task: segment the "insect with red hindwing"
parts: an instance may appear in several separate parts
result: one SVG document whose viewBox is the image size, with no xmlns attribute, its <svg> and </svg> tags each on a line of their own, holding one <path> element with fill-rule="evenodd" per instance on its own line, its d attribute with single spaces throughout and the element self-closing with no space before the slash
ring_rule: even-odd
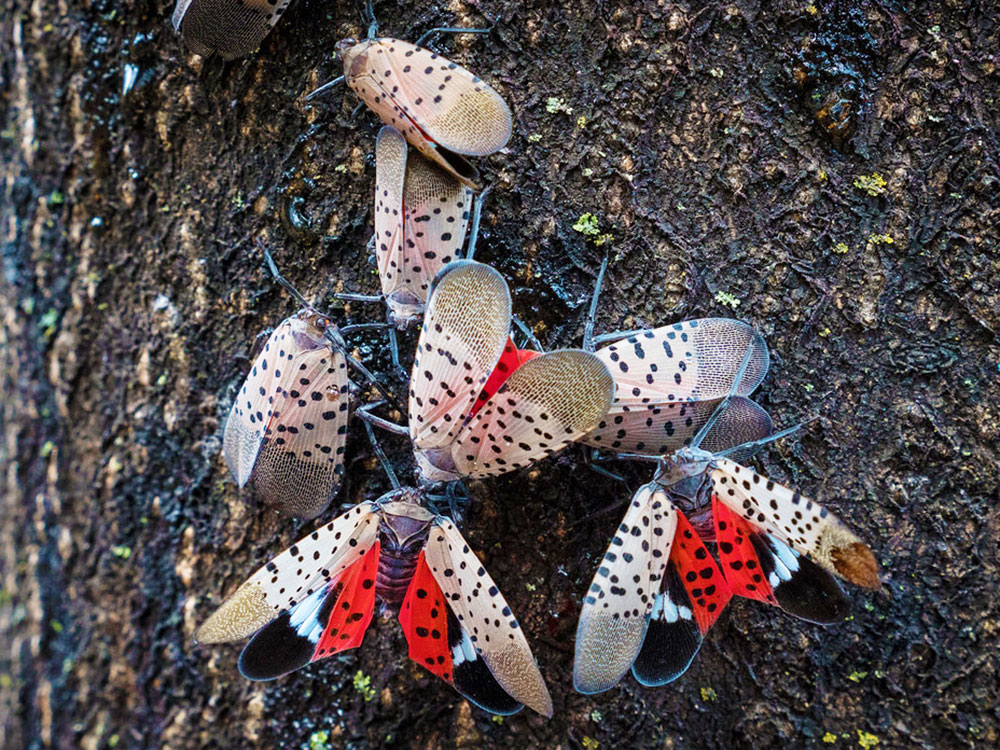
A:
<svg viewBox="0 0 1000 750">
<path fill-rule="evenodd" d="M 475 704 L 496 714 L 512 714 L 525 705 L 551 718 L 551 699 L 525 636 L 500 591 L 450 519 L 431 513 L 420 505 L 424 492 L 401 487 L 372 502 L 363 502 L 301 540 L 262 567 L 233 593 L 196 632 L 197 641 L 207 644 L 235 641 L 252 636 L 239 657 L 239 670 L 253 681 L 274 679 L 323 658 L 360 645 L 372 619 L 377 597 L 387 609 L 396 611 L 409 647 L 409 657 L 449 684 Z"/>
<path fill-rule="evenodd" d="M 819 504 L 725 457 L 788 434 L 791 430 L 715 453 L 700 448 L 701 442 L 715 427 L 716 419 L 708 419 L 688 445 L 660 459 L 654 479 L 635 494 L 584 599 L 576 637 L 574 685 L 582 693 L 597 693 L 613 687 L 630 668 L 641 685 L 664 685 L 685 673 L 708 631 L 733 595 L 764 601 L 805 620 L 827 625 L 844 618 L 850 604 L 833 575 L 871 589 L 880 585 L 874 554 L 851 530 Z M 749 349 L 735 378 L 741 381 L 753 354 Z M 718 564 L 712 557 L 705 543 L 714 543 Z M 728 405 L 725 398 L 713 417 L 718 417 Z"/>
<path fill-rule="evenodd" d="M 246 55 L 255 50 L 281 17 L 292 0 L 198 0 L 177 0 L 172 18 L 175 31 L 181 35 L 186 45 L 197 54 L 205 56 L 217 54 L 225 60 L 229 60 Z"/>
<path fill-rule="evenodd" d="M 346 343 L 336 325 L 314 308 L 279 273 L 269 253 L 263 251 L 274 278 L 298 300 L 303 308 L 279 324 L 265 342 L 232 406 L 224 428 L 223 447 L 226 463 L 240 488 L 251 480 L 264 502 L 282 512 L 301 518 L 312 518 L 324 511 L 339 488 L 341 480 L 350 404 L 347 365 L 353 366 L 382 391 L 382 386 L 361 363 L 347 355 Z"/>
<path fill-rule="evenodd" d="M 493 476 L 527 466 L 561 449 L 596 427 L 612 403 L 615 384 L 603 362 L 591 353 L 570 349 L 539 353 L 515 348 L 510 336 L 511 298 L 505 281 L 495 268 L 465 259 L 446 265 L 432 284 L 411 374 L 407 428 L 395 427 L 397 432 L 407 432 L 413 444 L 421 480 L 432 482 Z"/>
</svg>

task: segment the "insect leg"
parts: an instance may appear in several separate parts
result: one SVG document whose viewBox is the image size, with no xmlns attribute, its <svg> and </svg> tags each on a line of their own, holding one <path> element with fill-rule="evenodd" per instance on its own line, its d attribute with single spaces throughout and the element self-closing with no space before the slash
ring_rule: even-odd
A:
<svg viewBox="0 0 1000 750">
<path fill-rule="evenodd" d="M 406 370 L 402 366 L 400 362 L 398 339 L 396 327 L 392 324 L 388 324 L 388 333 L 391 362 L 404 383 L 408 383 L 409 375 Z"/>
<path fill-rule="evenodd" d="M 596 450 L 583 447 L 583 463 L 591 470 L 601 476 L 603 476 L 619 482 L 626 483 L 625 479 L 600 465 L 601 461 L 606 460 L 600 456 Z"/>
<path fill-rule="evenodd" d="M 818 416 L 814 416 L 795 425 L 760 439 L 737 445 L 715 454 L 716 457 L 725 457 L 739 451 L 753 449 L 795 433 L 809 423 L 818 419 Z"/>
<path fill-rule="evenodd" d="M 396 398 L 367 368 L 363 363 L 356 359 L 346 351 L 346 346 L 341 338 L 339 344 L 335 344 L 344 352 L 347 364 L 356 370 L 378 390 L 393 407 L 402 412 L 405 411 L 399 404 Z M 331 330 L 328 328 L 323 332 L 332 343 L 336 341 Z"/>
<path fill-rule="evenodd" d="M 345 76 L 342 75 L 316 88 L 306 95 L 305 100 L 308 102 L 324 94 L 345 81 Z"/>
<path fill-rule="evenodd" d="M 387 476 L 393 488 L 398 489 L 400 484 L 391 464 L 378 441 L 373 431 L 372 424 L 368 421 L 363 419 L 364 426 L 375 454 Z"/>
<path fill-rule="evenodd" d="M 602 334 L 593 337 L 591 341 L 593 346 L 616 341 L 626 338 L 634 334 L 634 330 L 630 331 L 619 331 Z"/>
<path fill-rule="evenodd" d="M 253 356 L 252 358 L 259 354 L 259 349 L 267 339 L 273 332 L 275 328 L 267 327 L 255 336 L 254 344 L 251 350 Z"/>
<path fill-rule="evenodd" d="M 490 185 L 485 188 L 475 197 L 468 243 L 465 255 L 465 259 L 472 259 L 476 248 L 480 226 L 482 206 L 485 198 L 493 187 Z"/>
<path fill-rule="evenodd" d="M 356 332 L 362 330 L 380 330 L 389 328 L 394 329 L 392 324 L 384 322 L 376 323 L 372 323 L 359 323 L 347 325 L 340 328 L 341 335 Z"/>
<path fill-rule="evenodd" d="M 430 29 L 422 34 L 414 43 L 418 46 L 425 46 L 424 42 L 431 38 L 443 33 L 465 33 L 486 34 L 492 31 L 492 26 L 485 28 L 442 27 L 437 27 Z"/>
<path fill-rule="evenodd" d="M 544 348 L 529 326 L 528 326 L 515 315 L 511 314 L 511 319 L 513 323 L 525 337 L 528 343 L 529 343 L 534 347 L 536 351 L 544 353 Z"/>
<path fill-rule="evenodd" d="M 586 317 L 583 338 L 583 350 L 587 352 L 593 352 L 595 345 L 593 333 L 596 320 L 596 313 L 601 289 L 610 258 L 610 250 L 605 255 L 599 272 L 597 276 L 590 306 Z"/>
<path fill-rule="evenodd" d="M 709 418 L 692 439 L 689 445 L 693 448 L 698 448 L 706 436 L 716 423 L 723 412 L 729 405 L 737 390 L 747 370 L 754 350 L 752 341 L 746 351 L 734 379 L 728 394 L 718 405 Z"/>
<path fill-rule="evenodd" d="M 362 12 L 363 20 L 366 20 L 368 25 L 367 36 L 368 39 L 374 39 L 377 37 L 379 28 L 378 22 L 374 12 L 372 0 L 366 0 L 364 8 Z"/>
<path fill-rule="evenodd" d="M 409 428 L 403 425 L 399 425 L 395 423 L 377 416 L 370 412 L 374 409 L 385 404 L 385 401 L 377 401 L 358 407 L 355 414 L 364 421 L 372 424 L 391 433 L 401 435 L 409 436 Z"/>
<path fill-rule="evenodd" d="M 368 295 L 352 293 L 334 293 L 333 296 L 336 299 L 346 301 L 352 301 L 368 303 L 381 302 L 385 299 L 380 295 Z"/>
</svg>

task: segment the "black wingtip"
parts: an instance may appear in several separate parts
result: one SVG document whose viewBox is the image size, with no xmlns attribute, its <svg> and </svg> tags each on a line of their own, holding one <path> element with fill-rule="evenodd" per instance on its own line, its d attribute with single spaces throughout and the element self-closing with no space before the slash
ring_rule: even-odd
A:
<svg viewBox="0 0 1000 750">
<path fill-rule="evenodd" d="M 257 632 L 244 648 L 239 657 L 238 666 L 240 672 L 245 678 L 256 681 L 269 681 L 296 670 L 310 663 L 316 645 L 298 634 L 290 622 L 289 612 L 284 612 L 276 619 Z"/>
</svg>

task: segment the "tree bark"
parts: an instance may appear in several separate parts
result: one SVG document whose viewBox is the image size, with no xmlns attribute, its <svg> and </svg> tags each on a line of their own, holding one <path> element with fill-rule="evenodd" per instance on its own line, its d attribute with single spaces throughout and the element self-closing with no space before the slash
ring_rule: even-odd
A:
<svg viewBox="0 0 1000 750">
<path fill-rule="evenodd" d="M 376 120 L 344 89 L 308 106 L 304 95 L 341 71 L 331 52 L 337 39 L 365 34 L 354 5 L 301 1 L 290 9 L 256 54 L 230 63 L 190 55 L 169 26 L 168 2 L 6 2 L 2 22 L 2 412 L 0 546 L 0 746 L 15 748 L 208 747 L 647 748 L 868 747 L 986 748 L 999 742 L 997 649 L 1000 266 L 999 18 L 993 3 L 804 2 L 527 2 L 376 3 L 383 33 L 411 39 L 438 25 L 495 26 L 489 35 L 443 36 L 436 48 L 496 85 L 516 114 L 509 148 L 478 163 L 492 184 L 477 255 L 507 275 L 517 312 L 549 347 L 577 345 L 602 247 L 572 227 L 584 213 L 594 213 L 613 253 L 597 325 L 604 332 L 712 315 L 741 317 L 763 330 L 775 357 L 759 399 L 782 427 L 818 414 L 799 434 L 763 450 L 755 465 L 828 504 L 875 548 L 887 581 L 881 593 L 853 592 L 854 618 L 829 629 L 800 622 L 760 605 L 738 600 L 719 621 L 689 672 L 673 685 L 645 690 L 630 679 L 601 696 L 580 696 L 571 686 L 573 635 L 581 599 L 630 493 L 650 476 L 648 467 L 617 464 L 629 487 L 589 472 L 574 449 L 527 472 L 475 484 L 464 531 L 519 614 L 554 696 L 553 720 L 528 713 L 495 721 L 406 659 L 403 636 L 393 619 L 377 619 L 363 647 L 269 684 L 248 683 L 236 672 L 237 647 L 195 645 L 193 630 L 254 569 L 314 526 L 279 518 L 233 484 L 220 454 L 222 425 L 261 332 L 295 310 L 267 273 L 254 240 L 263 239 L 288 277 L 338 321 L 380 320 L 381 308 L 333 301 L 332 291 L 374 292 L 378 286 L 368 257 Z M 388 488 L 355 421 L 340 504 L 377 496 Z M 385 339 L 377 331 L 350 339 L 373 369 L 392 378 Z M 389 455 L 405 476 L 412 461 L 406 442 L 387 436 Z"/>
</svg>

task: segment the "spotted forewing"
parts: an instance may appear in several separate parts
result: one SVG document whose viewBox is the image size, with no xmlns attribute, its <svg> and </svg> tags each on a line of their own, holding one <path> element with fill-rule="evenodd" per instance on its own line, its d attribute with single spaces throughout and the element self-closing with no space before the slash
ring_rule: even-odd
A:
<svg viewBox="0 0 1000 750">
<path fill-rule="evenodd" d="M 383 38 L 356 42 L 346 40 L 338 45 L 343 57 L 346 81 L 351 88 L 384 123 L 397 129 L 418 150 L 469 187 L 476 188 L 479 173 L 464 156 L 484 156 L 502 149 L 509 140 L 512 128 L 512 117 L 509 107 L 495 90 L 467 70 L 435 53 L 402 40 Z"/>
<path fill-rule="evenodd" d="M 662 685 L 681 676 L 694 658 L 705 635 L 733 594 L 776 605 L 800 618 L 824 624 L 842 620 L 850 606 L 833 575 L 872 589 L 879 586 L 877 566 L 870 550 L 846 526 L 818 504 L 728 459 L 713 459 L 707 452 L 697 456 L 684 450 L 669 459 L 675 467 L 703 460 L 702 470 L 671 475 L 701 478 L 712 501 L 712 526 L 692 526 L 677 505 L 691 502 L 660 478 L 637 491 L 584 600 L 578 627 L 574 679 L 578 691 L 590 693 L 609 689 L 631 668 L 636 679 L 644 685 Z M 709 553 L 704 541 L 713 542 L 718 562 Z"/>
<path fill-rule="evenodd" d="M 241 488 L 251 479 L 258 493 L 266 503 L 289 515 L 311 519 L 325 509 L 338 489 L 343 471 L 343 457 L 349 412 L 349 394 L 345 355 L 332 348 L 321 328 L 331 324 L 312 312 L 303 310 L 282 322 L 265 342 L 233 404 L 224 430 L 224 454 L 231 473 Z"/>
<path fill-rule="evenodd" d="M 493 268 L 469 260 L 447 265 L 436 280 L 427 307 L 412 372 L 409 411 L 410 432 L 423 478 L 434 481 L 501 474 L 527 465 L 557 451 L 595 427 L 607 411 L 614 394 L 614 384 L 605 366 L 596 356 L 577 350 L 562 350 L 538 355 L 509 352 L 510 296 L 505 282 Z"/>
<path fill-rule="evenodd" d="M 472 192 L 448 173 L 417 153 L 408 153 L 407 142 L 395 128 L 384 126 L 376 141 L 375 235 L 380 282 L 393 320 L 402 328 L 421 316 L 431 282 L 443 266 L 460 256 L 468 224 Z"/>
<path fill-rule="evenodd" d="M 615 400 L 605 419 L 581 441 L 595 447 L 620 452 L 662 455 L 671 453 L 689 442 L 727 394 L 745 355 L 750 352 L 747 369 L 736 388 L 735 397 L 702 445 L 710 450 L 718 450 L 770 434 L 771 422 L 766 412 L 746 397 L 756 389 L 766 375 L 769 364 L 768 350 L 762 336 L 746 323 L 730 319 L 708 318 L 690 320 L 667 326 L 635 332 L 595 352 L 608 367 L 617 384 Z"/>
</svg>

